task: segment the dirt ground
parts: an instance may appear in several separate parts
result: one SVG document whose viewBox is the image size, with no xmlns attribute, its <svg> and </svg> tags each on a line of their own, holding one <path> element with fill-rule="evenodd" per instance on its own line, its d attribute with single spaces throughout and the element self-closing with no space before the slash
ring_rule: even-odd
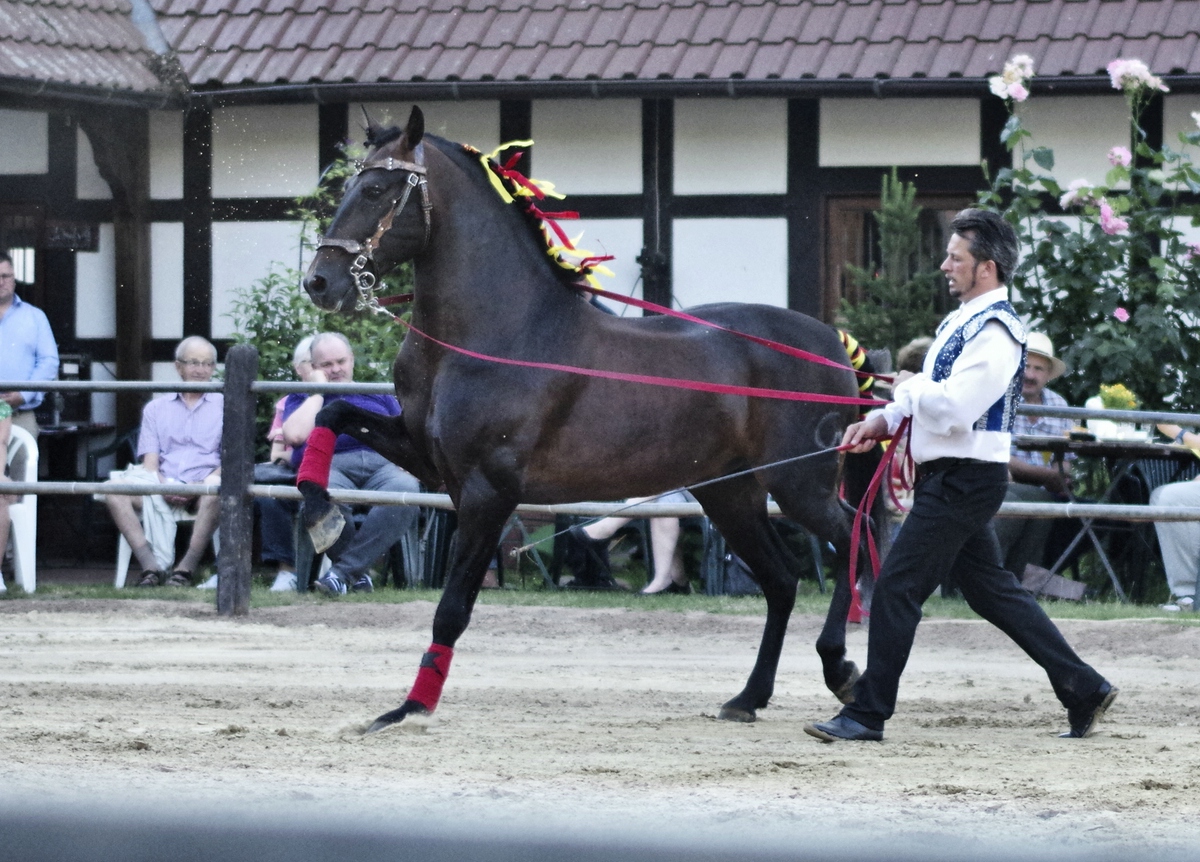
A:
<svg viewBox="0 0 1200 862">
<path fill-rule="evenodd" d="M 352 813 L 361 820 L 438 819 L 490 829 L 572 830 L 572 834 L 678 836 L 843 847 L 868 839 L 892 850 L 941 841 L 964 847 L 1102 852 L 1129 859 L 1194 854 L 1200 823 L 1200 628 L 1171 621 L 1062 622 L 1067 638 L 1122 691 L 1098 734 L 1085 741 L 1055 739 L 1066 720 L 1041 672 L 997 632 L 981 622 L 927 620 L 922 627 L 885 742 L 824 745 L 802 733 L 803 724 L 832 716 L 838 707 L 822 686 L 813 646 L 819 619 L 795 616 L 772 703 L 750 726 L 715 720 L 721 702 L 739 690 L 751 665 L 761 626 L 759 617 L 630 610 L 589 610 L 481 605 L 458 648 L 440 710 L 430 727 L 362 736 L 358 731 L 375 716 L 400 704 L 428 639 L 433 605 L 308 603 L 254 610 L 249 621 L 221 620 L 206 606 L 159 601 L 0 601 L 0 807 L 86 800 L 127 810 L 235 806 L 241 813 L 283 811 L 302 817 Z M 850 634 L 850 654 L 862 663 L 867 632 L 856 627 Z"/>
</svg>

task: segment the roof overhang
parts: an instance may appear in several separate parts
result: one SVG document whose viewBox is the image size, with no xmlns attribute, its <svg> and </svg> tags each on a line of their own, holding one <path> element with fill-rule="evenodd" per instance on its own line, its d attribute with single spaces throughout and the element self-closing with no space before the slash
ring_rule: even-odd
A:
<svg viewBox="0 0 1200 862">
<path fill-rule="evenodd" d="M 317 102 L 457 100 L 587 98 L 811 98 L 984 97 L 990 94 L 986 78 L 912 78 L 752 80 L 734 78 L 713 79 L 490 81 L 328 82 L 259 85 L 193 89 L 189 98 L 214 105 Z M 1114 93 L 1107 75 L 1042 77 L 1033 81 L 1032 93 L 1044 95 L 1061 94 L 1098 95 Z M 1200 75 L 1165 76 L 1173 92 L 1200 92 Z"/>
<path fill-rule="evenodd" d="M 148 110 L 179 109 L 185 106 L 187 99 L 176 93 L 161 91 L 140 91 L 90 87 L 63 83 L 6 77 L 0 77 L 0 94 L 8 104 L 30 109 L 65 109 L 84 105 L 144 108 Z"/>
</svg>

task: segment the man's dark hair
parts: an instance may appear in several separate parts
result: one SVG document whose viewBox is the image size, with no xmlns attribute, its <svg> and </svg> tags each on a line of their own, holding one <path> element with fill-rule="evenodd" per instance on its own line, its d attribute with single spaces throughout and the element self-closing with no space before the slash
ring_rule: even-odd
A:
<svg viewBox="0 0 1200 862">
<path fill-rule="evenodd" d="M 1006 284 L 1014 271 L 1018 256 L 1018 239 L 1012 226 L 997 213 L 978 209 L 965 209 L 957 214 L 950 225 L 950 230 L 968 240 L 970 252 L 977 262 L 992 261 L 996 264 L 998 281 Z"/>
<path fill-rule="evenodd" d="M 11 264 L 15 263 L 14 262 L 10 255 L 6 251 L 0 250 L 0 263 L 6 262 Z"/>
</svg>

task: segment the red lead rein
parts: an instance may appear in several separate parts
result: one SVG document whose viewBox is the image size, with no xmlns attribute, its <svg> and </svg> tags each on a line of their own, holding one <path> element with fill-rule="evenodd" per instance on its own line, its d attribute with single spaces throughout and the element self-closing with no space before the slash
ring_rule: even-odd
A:
<svg viewBox="0 0 1200 862">
<path fill-rule="evenodd" d="M 911 459 L 909 444 L 911 417 L 904 417 L 891 439 L 893 443 L 886 450 L 858 507 L 853 521 L 848 572 L 851 595 L 851 603 L 847 616 L 848 622 L 860 623 L 865 616 L 856 579 L 859 545 L 864 525 L 867 521 L 880 487 L 885 478 L 892 475 L 891 467 L 901 440 L 905 440 L 905 459 Z M 867 528 L 866 533 L 873 578 L 878 578 L 880 563 L 877 547 L 872 532 Z M 889 491 L 898 505 L 898 501 L 891 489 L 889 480 Z"/>
</svg>

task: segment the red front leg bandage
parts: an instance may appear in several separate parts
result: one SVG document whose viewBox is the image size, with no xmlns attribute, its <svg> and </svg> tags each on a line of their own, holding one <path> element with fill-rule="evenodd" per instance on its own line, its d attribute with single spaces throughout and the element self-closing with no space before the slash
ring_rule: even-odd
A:
<svg viewBox="0 0 1200 862">
<path fill-rule="evenodd" d="M 435 710 L 440 698 L 453 655 L 453 648 L 433 643 L 423 655 L 415 683 L 406 698 L 420 703 L 431 713 Z"/>
<path fill-rule="evenodd" d="M 313 429 L 307 442 L 302 462 L 297 474 L 296 484 L 306 481 L 315 482 L 321 489 L 327 489 L 332 458 L 334 453 L 337 437 L 328 427 L 318 426 Z"/>
</svg>

